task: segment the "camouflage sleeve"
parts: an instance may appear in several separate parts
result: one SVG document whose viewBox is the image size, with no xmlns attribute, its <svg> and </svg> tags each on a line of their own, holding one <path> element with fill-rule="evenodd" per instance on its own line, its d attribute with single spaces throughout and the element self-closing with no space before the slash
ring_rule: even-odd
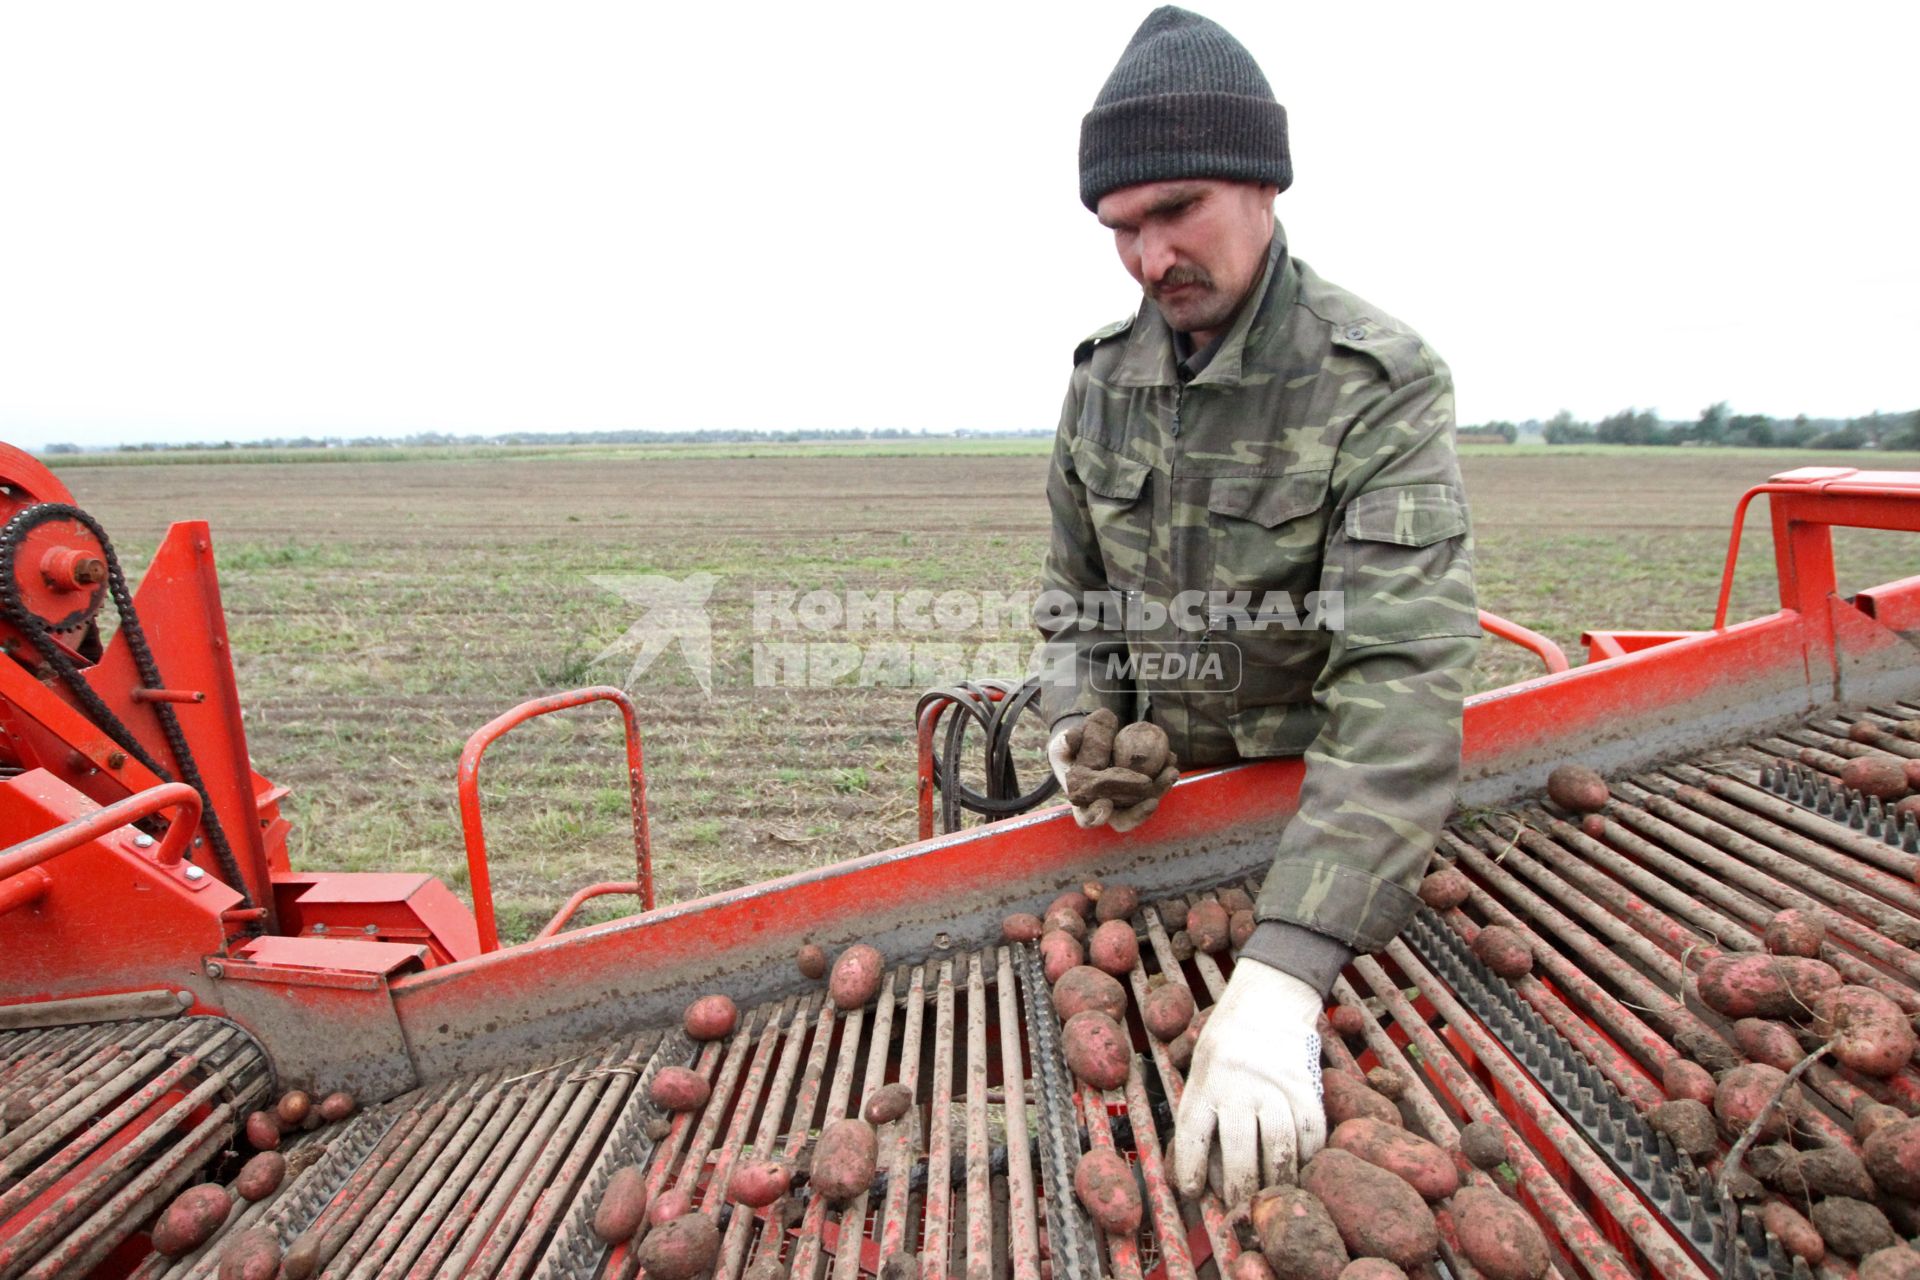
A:
<svg viewBox="0 0 1920 1280">
<path fill-rule="evenodd" d="M 1427 376 L 1385 392 L 1346 435 L 1336 459 L 1330 500 L 1337 505 L 1322 572 L 1321 590 L 1341 593 L 1345 614 L 1312 695 L 1328 717 L 1308 751 L 1298 811 L 1286 827 L 1258 903 L 1259 919 L 1306 927 L 1368 953 L 1386 946 L 1419 908 L 1415 890 L 1453 800 L 1460 768 L 1462 704 L 1480 633 L 1472 576 L 1472 537 L 1453 444 L 1454 411 L 1450 374 L 1438 362 Z"/>
<path fill-rule="evenodd" d="M 1116 643 L 1116 633 L 1082 623 L 1082 614 L 1094 622 L 1102 600 L 1114 599 L 1089 512 L 1085 488 L 1072 462 L 1071 442 L 1088 384 L 1088 365 L 1077 363 L 1062 410 L 1046 487 L 1051 517 L 1051 536 L 1042 574 L 1042 593 L 1036 605 L 1035 620 L 1045 638 L 1040 656 L 1041 709 L 1050 730 L 1065 717 L 1110 707 L 1123 723 L 1132 719 L 1134 698 L 1130 693 L 1096 689 L 1091 679 L 1094 648 Z"/>
</svg>

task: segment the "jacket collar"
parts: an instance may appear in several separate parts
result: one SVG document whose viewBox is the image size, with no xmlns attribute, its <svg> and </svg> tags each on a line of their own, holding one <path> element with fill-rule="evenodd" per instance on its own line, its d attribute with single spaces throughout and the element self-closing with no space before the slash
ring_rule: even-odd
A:
<svg viewBox="0 0 1920 1280">
<path fill-rule="evenodd" d="M 1299 276 L 1288 252 L 1283 228 L 1276 218 L 1264 272 L 1248 304 L 1243 306 L 1211 360 L 1190 385 L 1239 386 L 1243 380 L 1248 346 L 1259 346 L 1271 324 L 1284 320 L 1299 292 Z M 1110 384 L 1122 386 L 1178 386 L 1178 358 L 1171 330 L 1156 304 L 1143 297 L 1125 352 Z"/>
</svg>

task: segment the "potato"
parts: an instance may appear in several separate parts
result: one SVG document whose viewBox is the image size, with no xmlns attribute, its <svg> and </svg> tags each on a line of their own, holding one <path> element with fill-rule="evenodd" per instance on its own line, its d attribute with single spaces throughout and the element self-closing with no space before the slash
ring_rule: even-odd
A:
<svg viewBox="0 0 1920 1280">
<path fill-rule="evenodd" d="M 1093 900 L 1085 892 L 1078 890 L 1068 890 L 1056 897 L 1043 914 L 1043 918 L 1063 909 L 1067 910 L 1080 917 L 1082 922 L 1091 917 L 1094 909 Z"/>
<path fill-rule="evenodd" d="M 879 991 L 884 970 L 884 958 L 876 948 L 864 943 L 857 943 L 845 950 L 834 962 L 829 980 L 829 992 L 836 1007 L 844 1011 L 862 1007 L 874 999 Z"/>
<path fill-rule="evenodd" d="M 1071 910 L 1056 907 L 1050 910 L 1043 919 L 1043 933 L 1056 931 L 1063 932 L 1083 942 L 1087 939 L 1089 932 L 1086 921 L 1077 913 Z"/>
<path fill-rule="evenodd" d="M 1498 976 L 1510 979 L 1522 977 L 1530 973 L 1533 966 L 1533 956 L 1530 946 L 1521 934 L 1504 926 L 1494 925 L 1483 928 L 1477 934 L 1471 947 L 1473 954 Z"/>
<path fill-rule="evenodd" d="M 1499 1126 L 1485 1121 L 1475 1121 L 1465 1126 L 1460 1133 L 1460 1149 L 1471 1165 L 1482 1170 L 1496 1169 L 1506 1161 L 1505 1137 Z"/>
<path fill-rule="evenodd" d="M 1814 1003 L 1814 1031 L 1823 1038 L 1832 1039 L 1832 1054 L 1845 1065 L 1862 1074 L 1877 1078 L 1893 1077 L 1913 1057 L 1917 1038 L 1906 1015 L 1892 1000 L 1877 991 L 1862 986 L 1842 986 L 1819 997 Z"/>
<path fill-rule="evenodd" d="M 1055 930 L 1045 934 L 1041 940 L 1040 949 L 1043 971 L 1049 983 L 1057 984 L 1067 972 L 1082 965 L 1084 958 L 1084 951 L 1079 940 L 1066 931 Z"/>
<path fill-rule="evenodd" d="M 1165 930 L 1171 935 L 1184 930 L 1188 919 L 1188 907 L 1184 902 L 1176 899 L 1166 899 L 1157 904 L 1155 909 Z"/>
<path fill-rule="evenodd" d="M 1339 1274 L 1338 1280 L 1408 1280 L 1406 1271 L 1391 1262 L 1380 1258 L 1361 1258 L 1349 1263 Z"/>
<path fill-rule="evenodd" d="M 1255 910 L 1255 902 L 1245 889 L 1235 886 L 1230 886 L 1218 890 L 1214 895 L 1224 909 L 1231 915 L 1243 910 L 1251 911 Z"/>
<path fill-rule="evenodd" d="M 1817 912 L 1788 909 L 1776 913 L 1766 925 L 1763 936 L 1766 949 L 1773 954 L 1808 958 L 1817 957 L 1826 935 L 1826 920 Z"/>
<path fill-rule="evenodd" d="M 1908 793 L 1905 767 L 1902 759 L 1881 753 L 1874 753 L 1850 759 L 1841 769 L 1840 778 L 1843 785 L 1858 791 L 1867 796 L 1887 800 L 1898 800 Z"/>
<path fill-rule="evenodd" d="M 1122 727 L 1113 738 L 1112 759 L 1114 764 L 1150 776 L 1157 774 L 1167 763 L 1170 747 L 1166 733 L 1157 725 L 1147 722 L 1135 722 Z"/>
<path fill-rule="evenodd" d="M 1518 1204 L 1492 1189 L 1466 1188 L 1453 1197 L 1450 1207 L 1460 1247 L 1470 1261 L 1490 1280 L 1538 1280 L 1546 1273 L 1550 1260 L 1550 1249 L 1537 1224 Z"/>
<path fill-rule="evenodd" d="M 257 1110 L 248 1115 L 245 1124 L 245 1135 L 248 1142 L 258 1150 L 265 1151 L 277 1149 L 282 1139 L 280 1127 L 272 1112 Z"/>
<path fill-rule="evenodd" d="M 877 1126 L 894 1122 L 906 1113 L 913 1105 L 913 1094 L 903 1083 L 893 1083 L 878 1089 L 865 1103 L 862 1113 L 868 1123 Z"/>
<path fill-rule="evenodd" d="M 711 1095 L 711 1084 L 703 1075 L 684 1067 L 671 1066 L 660 1069 L 650 1082 L 648 1096 L 655 1105 L 668 1112 L 686 1112 L 700 1109 L 705 1105 Z"/>
<path fill-rule="evenodd" d="M 874 1178 L 877 1161 L 877 1136 L 872 1125 L 861 1119 L 849 1118 L 832 1121 L 824 1127 L 816 1143 L 810 1170 L 810 1181 L 813 1188 L 833 1203 L 840 1204 L 851 1200 L 868 1190 Z"/>
<path fill-rule="evenodd" d="M 233 1191 L 241 1198 L 250 1202 L 258 1201 L 272 1194 L 279 1187 L 286 1173 L 287 1161 L 278 1151 L 262 1151 L 247 1160 L 234 1180 Z"/>
<path fill-rule="evenodd" d="M 1054 985 L 1053 998 L 1056 1011 L 1063 1022 L 1086 1009 L 1096 1009 L 1117 1020 L 1124 1019 L 1127 1007 L 1127 999 L 1124 989 L 1114 977 L 1098 968 L 1088 965 L 1081 965 L 1067 971 Z"/>
<path fill-rule="evenodd" d="M 1130 1235 L 1138 1230 L 1143 1217 L 1143 1201 L 1134 1174 L 1124 1158 L 1111 1149 L 1096 1148 L 1080 1156 L 1073 1178 L 1076 1195 L 1097 1225 L 1105 1232 Z"/>
<path fill-rule="evenodd" d="M 1326 1148 L 1312 1158 L 1301 1171 L 1301 1186 L 1321 1200 L 1348 1250 L 1359 1255 L 1383 1257 L 1405 1268 L 1417 1267 L 1432 1259 L 1438 1251 L 1439 1238 L 1436 1220 L 1420 1194 L 1398 1177 L 1338 1148 Z"/>
<path fill-rule="evenodd" d="M 1399 1127 L 1371 1117 L 1359 1117 L 1337 1124 L 1328 1140 L 1329 1146 L 1348 1152 L 1399 1177 L 1428 1200 L 1441 1200 L 1453 1194 L 1461 1187 L 1458 1172 L 1447 1152 L 1438 1146 Z"/>
<path fill-rule="evenodd" d="M 1591 839 L 1598 840 L 1603 840 L 1607 831 L 1607 821 L 1604 816 L 1597 813 L 1584 815 L 1580 822 L 1580 830 Z"/>
<path fill-rule="evenodd" d="M 672 1189 L 658 1195 L 647 1208 L 646 1218 L 655 1228 L 692 1213 L 692 1195 L 684 1189 Z"/>
<path fill-rule="evenodd" d="M 347 1119 L 357 1111 L 357 1102 L 353 1095 L 346 1091 L 334 1091 L 323 1098 L 317 1109 L 323 1121 L 331 1124 Z"/>
<path fill-rule="evenodd" d="M 1276 1274 L 1260 1252 L 1256 1249 L 1247 1249 L 1238 1254 L 1227 1269 L 1228 1280 L 1277 1280 Z"/>
<path fill-rule="evenodd" d="M 771 1204 L 787 1193 L 791 1180 L 791 1172 L 785 1164 L 772 1160 L 754 1160 L 745 1162 L 735 1168 L 728 1182 L 728 1196 L 733 1201 L 751 1208 L 760 1208 Z"/>
<path fill-rule="evenodd" d="M 1198 950 L 1211 954 L 1217 954 L 1227 949 L 1230 942 L 1230 916 L 1217 901 L 1206 900 L 1191 906 L 1186 930 Z"/>
<path fill-rule="evenodd" d="M 303 1124 L 312 1109 L 312 1101 L 308 1093 L 294 1088 L 281 1096 L 274 1109 L 275 1117 L 283 1131 L 289 1131 Z"/>
<path fill-rule="evenodd" d="M 638 1230 L 646 1215 L 648 1199 L 644 1170 L 637 1165 L 625 1165 L 612 1174 L 602 1194 L 591 1221 L 591 1229 L 596 1237 L 607 1243 L 617 1243 L 630 1239 Z"/>
<path fill-rule="evenodd" d="M 1674 1046 L 1716 1078 L 1722 1073 L 1742 1064 L 1741 1056 L 1717 1033 L 1705 1025 L 1684 1028 L 1672 1036 Z"/>
<path fill-rule="evenodd" d="M 1068 1066 L 1075 1076 L 1095 1089 L 1119 1088 L 1127 1079 L 1131 1058 L 1131 1047 L 1120 1024 L 1103 1012 L 1090 1009 L 1076 1014 L 1066 1022 L 1063 1037 L 1063 1053 Z"/>
<path fill-rule="evenodd" d="M 1904 1244 L 1897 1244 L 1874 1252 L 1862 1258 L 1858 1270 L 1858 1280 L 1920 1280 L 1920 1253 Z"/>
<path fill-rule="evenodd" d="M 1713 1112 L 1731 1136 L 1738 1137 L 1760 1118 L 1759 1139 L 1766 1140 L 1782 1137 L 1788 1130 L 1794 1103 L 1791 1093 L 1781 1103 L 1767 1110 L 1762 1120 L 1761 1112 L 1785 1078 L 1785 1073 L 1775 1068 L 1760 1064 L 1747 1064 L 1731 1070 L 1718 1082 Z"/>
<path fill-rule="evenodd" d="M 795 958 L 796 967 L 803 977 L 809 980 L 818 980 L 826 975 L 828 968 L 828 958 L 824 949 L 817 944 L 805 943 L 797 950 Z"/>
<path fill-rule="evenodd" d="M 698 1042 L 723 1039 L 733 1032 L 738 1023 L 738 1008 L 730 997 L 720 994 L 710 994 L 698 998 L 687 1007 L 684 1016 L 684 1026 L 688 1037 Z"/>
<path fill-rule="evenodd" d="M 666 1116 L 654 1115 L 647 1118 L 643 1124 L 643 1131 L 650 1141 L 657 1142 L 663 1141 L 672 1131 L 672 1120 Z"/>
<path fill-rule="evenodd" d="M 1323 1097 L 1327 1123 L 1333 1127 L 1356 1118 L 1371 1117 L 1391 1125 L 1401 1125 L 1401 1119 L 1397 1108 L 1387 1099 L 1374 1092 L 1356 1075 L 1343 1069 L 1328 1069 L 1323 1074 Z"/>
<path fill-rule="evenodd" d="M 1718 956 L 1700 968 L 1697 979 L 1699 996 L 1708 1007 L 1729 1018 L 1762 1017 L 1807 1017 L 1817 996 L 1840 985 L 1839 972 L 1820 960 L 1764 954 Z"/>
<path fill-rule="evenodd" d="M 1717 1137 L 1713 1114 L 1706 1105 L 1690 1098 L 1663 1102 L 1648 1111 L 1647 1120 L 1656 1131 L 1667 1136 L 1677 1151 L 1695 1157 L 1708 1155 L 1716 1149 Z"/>
<path fill-rule="evenodd" d="M 151 1230 L 151 1240 L 154 1250 L 166 1257 L 177 1258 L 197 1248 L 212 1236 L 224 1223 L 233 1206 L 233 1199 L 224 1188 L 214 1184 L 198 1184 L 179 1193 L 161 1214 Z"/>
<path fill-rule="evenodd" d="M 1258 924 L 1252 910 L 1243 910 L 1232 913 L 1229 920 L 1229 939 L 1231 947 L 1236 951 L 1243 947 L 1252 935 Z"/>
<path fill-rule="evenodd" d="M 1343 1036 L 1361 1036 L 1364 1032 L 1366 1023 L 1365 1016 L 1359 1008 L 1341 1003 L 1327 1013 L 1329 1023 L 1335 1032 Z"/>
<path fill-rule="evenodd" d="M 1853 1114 L 1852 1135 L 1858 1143 L 1864 1144 L 1877 1130 L 1886 1125 L 1906 1118 L 1906 1114 L 1897 1107 L 1870 1101 Z"/>
<path fill-rule="evenodd" d="M 754 1263 L 745 1270 L 742 1280 L 790 1280 L 789 1269 L 775 1256 L 765 1257 Z M 912 1274 L 917 1277 L 919 1269 L 915 1268 Z"/>
<path fill-rule="evenodd" d="M 1150 991 L 1141 1008 L 1142 1021 L 1151 1035 L 1163 1042 L 1169 1042 L 1179 1037 L 1191 1023 L 1196 1007 L 1190 991 L 1184 984 L 1166 982 Z"/>
<path fill-rule="evenodd" d="M 1120 919 L 1105 921 L 1095 930 L 1088 945 L 1088 956 L 1093 966 L 1109 974 L 1118 976 L 1126 974 L 1138 963 L 1139 953 L 1138 940 L 1130 923 Z"/>
<path fill-rule="evenodd" d="M 1073 760 L 1075 764 L 1094 769 L 1109 767 L 1113 759 L 1113 744 L 1120 727 L 1117 715 L 1109 708 L 1102 707 L 1094 711 L 1077 726 L 1079 737 Z"/>
<path fill-rule="evenodd" d="M 657 1227 L 646 1236 L 637 1252 L 638 1260 L 650 1280 L 691 1280 L 711 1268 L 718 1254 L 720 1234 L 713 1220 L 705 1215 L 687 1214 Z"/>
<path fill-rule="evenodd" d="M 1575 764 L 1564 764 L 1552 770 L 1547 781 L 1548 798 L 1561 808 L 1575 814 L 1594 813 L 1604 807 L 1610 798 L 1606 782 L 1598 772 L 1586 766 Z"/>
<path fill-rule="evenodd" d="M 1277 1275 L 1290 1280 L 1336 1280 L 1350 1261 L 1347 1247 L 1325 1206 L 1315 1195 L 1296 1187 L 1274 1187 L 1258 1190 L 1251 1201 L 1250 1215 L 1261 1253 Z"/>
<path fill-rule="evenodd" d="M 1809 1221 L 1782 1200 L 1771 1200 L 1760 1209 L 1760 1219 L 1764 1229 L 1779 1238 L 1782 1245 L 1790 1255 L 1802 1258 L 1811 1266 L 1816 1266 L 1825 1258 L 1825 1243 Z"/>
<path fill-rule="evenodd" d="M 222 1247 L 217 1280 L 274 1280 L 280 1273 L 282 1253 L 275 1231 L 263 1226 L 257 1226 L 238 1233 Z"/>
<path fill-rule="evenodd" d="M 1184 1072 L 1190 1065 L 1194 1050 L 1197 1044 L 1197 1033 L 1191 1026 L 1167 1044 L 1167 1053 L 1170 1064 L 1176 1069 Z"/>
<path fill-rule="evenodd" d="M 1877 1125 L 1863 1144 L 1862 1153 L 1868 1172 L 1881 1189 L 1890 1194 L 1911 1200 L 1920 1199 L 1920 1118 L 1904 1118 Z"/>
<path fill-rule="evenodd" d="M 1801 1153 L 1796 1163 L 1796 1176 L 1809 1192 L 1823 1196 L 1840 1195 L 1866 1200 L 1875 1197 L 1875 1183 L 1870 1177 L 1860 1156 L 1841 1147 L 1818 1147 Z"/>
<path fill-rule="evenodd" d="M 1424 904 L 1439 912 L 1459 906 L 1469 898 L 1472 886 L 1466 876 L 1456 868 L 1449 865 L 1426 876 L 1419 887 L 1418 894 Z"/>
<path fill-rule="evenodd" d="M 1169 948 L 1176 960 L 1183 963 L 1192 959 L 1196 951 L 1191 935 L 1183 928 L 1170 935 Z"/>
<path fill-rule="evenodd" d="M 1813 1205 L 1811 1212 L 1812 1223 L 1831 1251 L 1852 1258 L 1859 1258 L 1896 1243 L 1896 1238 L 1883 1212 L 1875 1206 L 1859 1200 L 1845 1197 L 1830 1197 Z"/>
<path fill-rule="evenodd" d="M 1002 926 L 1002 940 L 1008 943 L 1024 943 L 1038 941 L 1043 931 L 1041 918 L 1030 913 L 1013 913 L 1004 918 Z"/>
<path fill-rule="evenodd" d="M 1669 1098 L 1674 1100 L 1691 1099 L 1710 1106 L 1717 1089 L 1712 1075 L 1699 1064 L 1683 1058 L 1675 1058 L 1668 1063 L 1663 1073 L 1663 1087 Z"/>
<path fill-rule="evenodd" d="M 1094 917 L 1100 923 L 1129 920 L 1140 906 L 1139 892 L 1131 886 L 1122 884 L 1107 885 L 1095 906 Z"/>
<path fill-rule="evenodd" d="M 1790 1027 L 1785 1022 L 1756 1018 L 1742 1018 L 1735 1022 L 1733 1028 L 1736 1046 L 1751 1061 L 1774 1067 L 1782 1071 L 1789 1070 L 1805 1055 Z"/>
<path fill-rule="evenodd" d="M 1070 803 L 1085 808 L 1104 800 L 1117 807 L 1129 807 L 1141 803 L 1154 793 L 1155 781 L 1152 776 L 1119 767 L 1092 769 L 1077 765 L 1069 768 L 1066 780 L 1067 797 Z"/>
<path fill-rule="evenodd" d="M 318 1272 L 321 1262 L 322 1233 L 314 1231 L 308 1231 L 295 1239 L 285 1252 L 281 1263 L 280 1280 L 308 1280 Z"/>
</svg>

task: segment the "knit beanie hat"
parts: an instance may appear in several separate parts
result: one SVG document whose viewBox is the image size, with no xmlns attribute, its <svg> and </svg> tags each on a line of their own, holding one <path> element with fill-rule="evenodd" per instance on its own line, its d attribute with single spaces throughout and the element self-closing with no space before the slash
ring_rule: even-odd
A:
<svg viewBox="0 0 1920 1280">
<path fill-rule="evenodd" d="M 1285 113 L 1252 55 L 1224 28 L 1204 17 L 1168 4 L 1152 12 L 1139 27 L 1082 122 L 1079 155 L 1081 199 L 1091 211 L 1108 192 L 1144 182 L 1200 178 L 1272 182 L 1284 191 L 1292 182 Z"/>
</svg>

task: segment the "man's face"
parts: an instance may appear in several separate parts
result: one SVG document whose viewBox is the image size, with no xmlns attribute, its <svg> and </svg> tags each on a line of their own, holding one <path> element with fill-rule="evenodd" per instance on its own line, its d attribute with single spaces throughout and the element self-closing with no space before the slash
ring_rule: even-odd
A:
<svg viewBox="0 0 1920 1280">
<path fill-rule="evenodd" d="M 1171 328 L 1209 342 L 1235 313 L 1263 266 L 1272 228 L 1272 204 L 1278 190 L 1274 185 L 1206 179 L 1146 183 L 1113 191 L 1099 200 L 1096 211 L 1100 223 L 1112 230 L 1123 265 L 1159 308 Z"/>
</svg>

